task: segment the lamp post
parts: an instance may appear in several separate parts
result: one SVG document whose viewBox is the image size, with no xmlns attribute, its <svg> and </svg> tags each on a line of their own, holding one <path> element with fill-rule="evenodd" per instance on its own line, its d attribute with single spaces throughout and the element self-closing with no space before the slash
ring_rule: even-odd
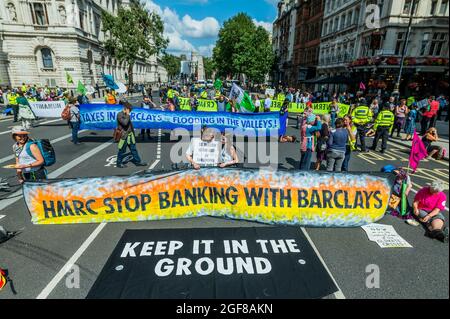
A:
<svg viewBox="0 0 450 319">
<path fill-rule="evenodd" d="M 415 11 L 416 5 L 417 0 L 413 0 L 409 19 L 407 32 L 405 41 L 405 45 L 403 47 L 400 65 L 398 78 L 394 88 L 393 95 L 399 96 L 399 90 L 401 78 L 403 70 L 403 66 L 405 57 L 407 52 L 408 44 L 410 36 L 412 26 L 412 22 Z"/>
</svg>

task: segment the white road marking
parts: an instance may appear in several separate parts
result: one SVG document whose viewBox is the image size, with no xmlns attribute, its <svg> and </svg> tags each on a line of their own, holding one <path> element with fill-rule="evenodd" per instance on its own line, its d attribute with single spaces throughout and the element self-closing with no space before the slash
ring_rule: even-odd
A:
<svg viewBox="0 0 450 319">
<path fill-rule="evenodd" d="M 151 170 L 155 168 L 156 166 L 160 161 L 159 159 L 158 159 L 154 161 L 149 168 L 149 170 Z"/>
<path fill-rule="evenodd" d="M 0 219 L 4 218 L 6 216 L 4 215 L 0 215 Z"/>
<path fill-rule="evenodd" d="M 317 248 L 311 239 L 309 235 L 304 227 L 300 227 L 303 233 L 308 240 L 314 251 L 331 278 L 338 289 L 338 291 L 334 293 L 336 299 L 346 299 L 346 298 L 341 289 L 338 285 L 332 274 L 321 256 Z"/>
<path fill-rule="evenodd" d="M 66 139 L 73 136 L 72 135 L 71 133 L 69 134 L 68 134 L 50 141 L 51 144 L 53 144 Z M 14 159 L 14 155 L 12 155 L 2 158 L 0 158 L 0 163 L 6 162 L 10 160 Z M 79 134 L 88 131 L 86 130 L 81 130 L 78 132 Z M 12 152 L 12 147 L 13 141 L 11 143 L 11 150 Z"/>
<path fill-rule="evenodd" d="M 58 177 L 74 167 L 98 153 L 109 146 L 113 144 L 112 140 L 98 146 L 90 151 L 80 156 L 49 174 L 48 173 L 48 178 L 54 178 Z M 5 199 L 0 201 L 0 211 L 11 205 L 16 202 L 22 198 L 22 190 L 18 190 L 9 196 Z"/>
<path fill-rule="evenodd" d="M 96 228 L 84 242 L 80 247 L 48 284 L 36 298 L 37 299 L 46 299 L 58 284 L 63 278 L 72 268 L 78 260 L 83 254 L 108 223 L 104 222 L 99 224 Z M 156 160 L 150 167 L 150 169 L 154 168 L 160 160 Z"/>
<path fill-rule="evenodd" d="M 75 253 L 67 262 L 62 268 L 49 283 L 35 299 L 46 299 L 60 281 L 66 274 L 67 272 L 71 270 L 73 266 L 79 258 L 85 251 L 94 240 L 107 224 L 107 223 L 103 222 L 97 226 L 97 227 L 85 241 Z"/>
</svg>

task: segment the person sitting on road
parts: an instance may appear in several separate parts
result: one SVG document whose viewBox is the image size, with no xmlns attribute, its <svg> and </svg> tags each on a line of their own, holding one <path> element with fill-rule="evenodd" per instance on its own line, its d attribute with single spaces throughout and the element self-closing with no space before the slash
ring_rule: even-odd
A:
<svg viewBox="0 0 450 319">
<path fill-rule="evenodd" d="M 443 242 L 448 242 L 448 228 L 445 227 L 445 218 L 442 212 L 445 208 L 446 200 L 446 194 L 442 191 L 446 188 L 443 182 L 437 180 L 419 190 L 414 199 L 413 210 L 414 215 L 427 227 L 427 234 L 430 238 L 437 239 Z"/>
<path fill-rule="evenodd" d="M 440 146 L 436 145 L 432 145 L 433 142 L 437 142 L 438 140 L 438 134 L 436 128 L 432 127 L 433 128 L 428 129 L 422 139 L 423 142 L 426 148 L 428 154 L 427 159 L 434 158 L 438 160 L 442 159 L 445 155 L 446 151 Z"/>
<path fill-rule="evenodd" d="M 15 142 L 13 146 L 13 150 L 15 157 L 18 180 L 21 184 L 26 181 L 39 181 L 47 178 L 47 173 L 44 167 L 44 158 L 39 148 L 29 137 L 29 132 L 25 128 L 18 126 L 12 127 L 12 137 Z"/>
<path fill-rule="evenodd" d="M 412 207 L 408 199 L 408 196 L 412 188 L 412 183 L 409 175 L 403 168 L 392 165 L 387 165 L 381 168 L 381 172 L 387 173 L 391 173 L 395 174 L 395 179 L 390 198 L 387 211 L 391 216 L 397 217 L 403 220 L 408 224 L 412 226 L 418 226 L 419 224 L 415 219 L 412 213 Z"/>
<path fill-rule="evenodd" d="M 231 137 L 222 133 L 221 142 L 222 140 L 222 147 L 219 160 L 219 167 L 224 168 L 224 167 L 235 166 L 239 163 L 239 161 L 235 147 L 233 145 Z"/>
<path fill-rule="evenodd" d="M 212 128 L 208 128 L 204 127 L 202 131 L 201 136 L 201 141 L 206 143 L 202 146 L 208 147 L 206 146 L 212 145 L 212 143 L 216 140 L 217 130 L 216 130 Z M 195 149 L 194 140 L 194 138 L 192 138 L 188 147 L 185 154 L 186 158 L 193 167 L 194 169 L 199 170 L 201 167 L 200 163 L 195 162 L 194 159 L 194 153 L 198 151 L 200 151 Z M 202 153 L 200 153 L 200 157 Z M 208 154 L 206 155 L 210 155 L 212 154 Z M 219 158 L 217 158 L 218 162 Z M 204 158 L 199 158 L 202 159 Z"/>
</svg>

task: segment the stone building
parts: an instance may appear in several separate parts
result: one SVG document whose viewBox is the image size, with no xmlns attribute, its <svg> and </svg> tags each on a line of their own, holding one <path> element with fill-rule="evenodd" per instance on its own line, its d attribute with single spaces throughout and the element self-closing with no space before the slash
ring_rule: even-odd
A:
<svg viewBox="0 0 450 319">
<path fill-rule="evenodd" d="M 86 84 L 103 86 L 102 73 L 111 74 L 119 81 L 126 83 L 128 69 L 126 65 L 107 55 L 101 44 L 105 36 L 102 30 L 101 15 L 102 9 L 116 15 L 120 5 L 127 5 L 130 0 L 0 0 L 0 85 L 19 86 L 21 83 L 75 88 L 79 79 Z M 133 75 L 134 83 L 151 83 L 167 81 L 167 73 L 159 63 L 155 55 L 145 61 L 138 61 L 134 67 Z M 66 72 L 72 76 L 75 84 L 68 84 L 66 78 Z"/>
</svg>

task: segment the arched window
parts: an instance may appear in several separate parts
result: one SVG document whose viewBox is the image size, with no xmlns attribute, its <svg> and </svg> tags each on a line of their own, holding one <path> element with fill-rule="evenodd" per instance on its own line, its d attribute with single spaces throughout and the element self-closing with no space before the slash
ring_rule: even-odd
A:
<svg viewBox="0 0 450 319">
<path fill-rule="evenodd" d="M 41 50 L 43 65 L 44 68 L 52 69 L 54 67 L 53 64 L 52 54 L 50 49 L 48 48 L 42 48 Z"/>
</svg>

